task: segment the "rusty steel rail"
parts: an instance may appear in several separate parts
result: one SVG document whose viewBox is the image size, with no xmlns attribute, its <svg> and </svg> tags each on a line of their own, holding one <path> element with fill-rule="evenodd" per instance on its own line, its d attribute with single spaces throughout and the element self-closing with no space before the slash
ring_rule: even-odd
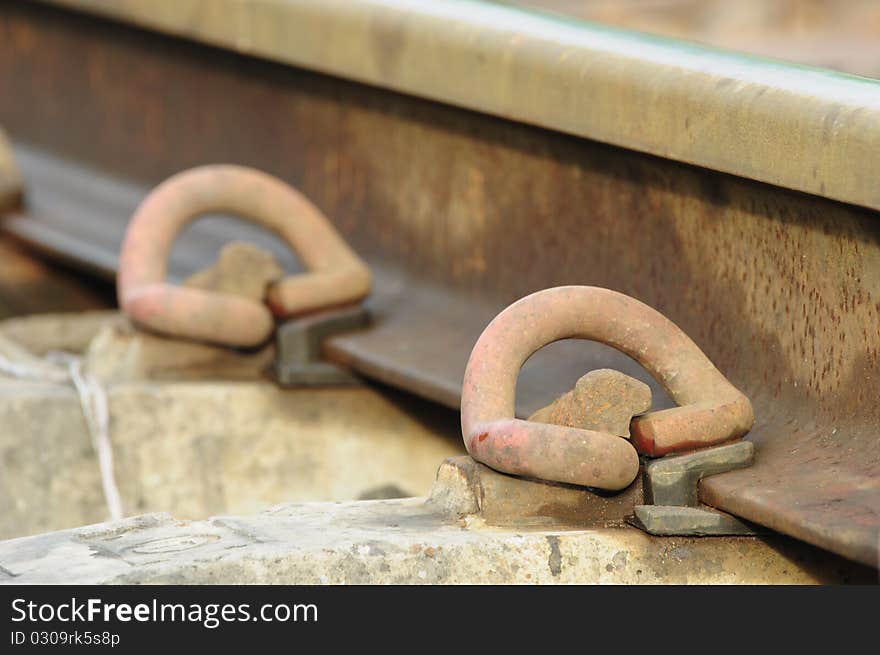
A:
<svg viewBox="0 0 880 655">
<path fill-rule="evenodd" d="M 165 181 L 146 197 L 131 219 L 121 252 L 118 279 L 118 294 L 121 307 L 134 321 L 163 333 L 235 346 L 254 346 L 266 340 L 274 328 L 273 315 L 284 318 L 361 300 L 370 292 L 371 280 L 369 269 L 342 239 L 328 220 L 307 198 L 278 179 L 256 170 L 230 165 L 211 165 L 185 171 Z M 234 295 L 178 286 L 166 282 L 168 258 L 175 238 L 182 228 L 199 216 L 211 212 L 231 212 L 274 231 L 298 254 L 308 271 L 271 284 L 267 296 L 268 308 L 260 302 Z"/>
<path fill-rule="evenodd" d="M 880 189 L 864 171 L 880 168 L 880 84 L 875 81 L 721 50 L 496 3 L 477 0 L 211 0 L 167 1 L 43 0 L 241 52 L 600 141 L 823 196 L 880 209 Z"/>
<path fill-rule="evenodd" d="M 663 315 L 637 300 L 610 290 L 593 287 L 569 286 L 538 291 L 510 305 L 489 324 L 474 347 L 465 370 L 461 404 L 462 433 L 467 450 L 475 459 L 503 472 L 614 490 L 625 488 L 634 480 L 640 464 L 635 449 L 624 439 L 615 434 L 515 419 L 516 380 L 525 361 L 548 343 L 570 338 L 588 339 L 605 343 L 633 357 L 664 385 L 679 407 L 645 414 L 632 420 L 632 442 L 643 454 L 658 455 L 715 444 L 746 434 L 755 420 L 750 401 L 725 378 L 691 339 Z"/>
</svg>

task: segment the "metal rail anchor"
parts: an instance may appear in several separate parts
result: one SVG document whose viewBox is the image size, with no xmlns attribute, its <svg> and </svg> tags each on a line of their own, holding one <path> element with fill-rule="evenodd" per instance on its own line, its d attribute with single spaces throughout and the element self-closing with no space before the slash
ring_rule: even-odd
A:
<svg viewBox="0 0 880 655">
<path fill-rule="evenodd" d="M 272 368 L 272 372 L 277 382 L 282 386 L 322 386 L 359 384 L 359 380 L 355 375 L 343 367 L 321 360 L 321 348 L 323 340 L 336 334 L 354 331 L 366 326 L 369 321 L 369 316 L 366 309 L 359 305 L 318 312 L 312 315 L 293 319 L 279 326 L 276 334 L 277 356 Z"/>
<path fill-rule="evenodd" d="M 352 251 L 325 216 L 303 195 L 277 178 L 253 169 L 230 165 L 210 165 L 184 171 L 163 182 L 141 203 L 130 222 L 121 252 L 117 287 L 121 308 L 135 322 L 161 333 L 225 345 L 248 347 L 262 344 L 273 332 L 275 316 L 283 319 L 358 302 L 367 296 L 371 287 L 371 274 L 365 263 Z M 229 294 L 177 286 L 166 282 L 168 257 L 174 240 L 184 226 L 200 215 L 212 212 L 230 212 L 274 231 L 290 246 L 308 270 L 304 273 L 287 277 L 270 285 L 266 304 Z"/>
<path fill-rule="evenodd" d="M 742 436 L 751 428 L 754 418 L 750 401 L 719 372 L 698 346 L 673 323 L 651 307 L 623 294 L 599 287 L 567 286 L 539 291 L 508 306 L 487 326 L 475 345 L 465 371 L 461 408 L 462 435 L 471 457 L 501 472 L 612 490 L 624 489 L 635 479 L 639 468 L 638 453 L 658 455 L 712 445 Z M 631 420 L 632 445 L 623 438 L 604 432 L 519 420 L 514 415 L 516 380 L 523 363 L 535 352 L 549 343 L 566 338 L 590 339 L 605 343 L 634 358 L 662 383 L 679 407 L 644 414 Z"/>
<path fill-rule="evenodd" d="M 736 443 L 709 448 L 686 454 L 665 457 L 647 464 L 643 474 L 644 490 L 646 505 L 635 505 L 633 516 L 627 519 L 629 523 L 651 534 L 661 536 L 692 536 L 751 535 L 760 533 L 751 524 L 744 522 L 729 514 L 701 505 L 699 498 L 699 483 L 704 477 L 750 466 L 754 458 L 754 444 L 746 440 Z"/>
</svg>

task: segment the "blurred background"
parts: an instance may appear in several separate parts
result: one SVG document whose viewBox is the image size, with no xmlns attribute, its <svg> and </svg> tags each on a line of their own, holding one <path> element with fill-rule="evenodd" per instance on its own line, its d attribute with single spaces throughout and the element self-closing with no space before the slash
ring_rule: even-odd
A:
<svg viewBox="0 0 880 655">
<path fill-rule="evenodd" d="M 557 12 L 565 15 L 651 33 L 698 42 L 712 46 L 875 78 L 880 76 L 880 3 L 872 0 L 527 0 L 512 4 Z"/>
</svg>

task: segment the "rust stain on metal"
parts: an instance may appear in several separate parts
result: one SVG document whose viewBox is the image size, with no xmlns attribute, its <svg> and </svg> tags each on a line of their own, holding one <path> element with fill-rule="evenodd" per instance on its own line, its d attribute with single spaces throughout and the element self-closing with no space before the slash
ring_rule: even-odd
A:
<svg viewBox="0 0 880 655">
<path fill-rule="evenodd" d="M 283 318 L 361 300 L 369 293 L 371 282 L 369 269 L 346 244 L 322 213 L 304 196 L 278 179 L 254 169 L 229 165 L 211 165 L 184 171 L 163 182 L 141 203 L 131 221 L 122 247 L 117 284 L 120 306 L 137 323 L 162 333 L 234 346 L 254 346 L 266 341 L 274 327 L 274 315 Z M 184 226 L 202 214 L 223 211 L 236 214 L 274 231 L 296 252 L 308 271 L 270 284 L 267 305 L 238 295 L 170 284 L 166 281 L 168 257 L 174 240 Z"/>
<path fill-rule="evenodd" d="M 549 343 L 568 338 L 596 340 L 616 348 L 637 360 L 664 385 L 679 407 L 649 413 L 632 420 L 632 441 L 641 453 L 656 455 L 714 444 L 746 434 L 755 420 L 751 404 L 718 370 L 692 340 L 663 315 L 640 302 L 621 293 L 596 287 L 568 286 L 540 291 L 521 299 L 500 313 L 483 332 L 473 349 L 465 371 L 461 405 L 462 431 L 466 448 L 474 458 L 498 470 L 512 474 L 614 490 L 627 487 L 635 477 L 639 467 L 637 452 L 623 439 L 609 432 L 525 421 L 514 418 L 516 382 L 521 367 L 532 354 Z M 484 441 L 475 436 L 490 435 Z"/>
</svg>

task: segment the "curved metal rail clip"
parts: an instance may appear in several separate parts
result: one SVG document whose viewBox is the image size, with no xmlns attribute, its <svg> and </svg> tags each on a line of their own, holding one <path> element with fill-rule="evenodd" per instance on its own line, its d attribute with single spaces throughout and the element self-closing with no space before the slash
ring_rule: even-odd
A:
<svg viewBox="0 0 880 655">
<path fill-rule="evenodd" d="M 461 405 L 462 434 L 467 452 L 476 460 L 502 473 L 615 491 L 629 487 L 640 471 L 639 454 L 655 457 L 705 448 L 695 453 L 660 460 L 646 466 L 645 493 L 656 504 L 636 506 L 637 525 L 655 534 L 743 534 L 748 528 L 734 519 L 699 507 L 696 486 L 702 476 L 750 465 L 754 447 L 749 441 L 714 447 L 747 434 L 755 420 L 750 400 L 724 377 L 692 340 L 662 314 L 629 296 L 598 287 L 568 286 L 539 291 L 510 305 L 487 326 L 475 345 L 465 372 Z M 631 419 L 629 439 L 607 431 L 517 419 L 514 414 L 516 383 L 521 366 L 532 354 L 549 343 L 566 338 L 590 339 L 610 345 L 635 359 L 664 386 L 679 406 L 669 409 L 644 413 Z"/>
<path fill-rule="evenodd" d="M 275 329 L 275 320 L 289 321 L 278 330 L 279 360 L 274 367 L 282 384 L 317 385 L 351 383 L 354 377 L 329 364 L 319 361 L 321 339 L 336 332 L 363 327 L 367 314 L 359 304 L 371 291 L 372 272 L 343 239 L 323 213 L 300 192 L 276 178 L 255 169 L 231 165 L 207 165 L 184 171 L 163 182 L 143 201 L 130 222 L 122 248 L 117 284 L 120 304 L 124 312 L 138 325 L 173 336 L 235 347 L 253 347 L 263 345 Z M 307 270 L 270 284 L 265 303 L 227 293 L 177 286 L 166 282 L 168 256 L 178 233 L 198 216 L 215 211 L 229 212 L 277 233 L 298 256 Z"/>
</svg>

